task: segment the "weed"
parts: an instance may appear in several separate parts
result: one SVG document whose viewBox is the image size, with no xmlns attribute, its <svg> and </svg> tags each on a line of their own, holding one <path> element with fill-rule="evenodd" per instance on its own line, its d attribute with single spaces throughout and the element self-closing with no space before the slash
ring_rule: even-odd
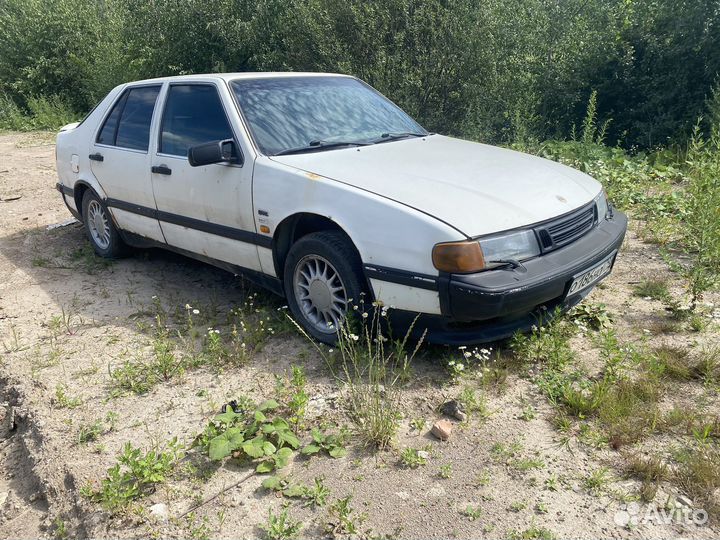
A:
<svg viewBox="0 0 720 540">
<path fill-rule="evenodd" d="M 709 139 L 703 140 L 698 122 L 689 144 L 687 163 L 689 168 L 687 176 L 688 180 L 685 191 L 687 211 L 682 222 L 682 241 L 689 263 L 678 264 L 677 267 L 688 282 L 688 289 L 691 299 L 690 309 L 694 311 L 705 292 L 717 284 L 720 279 L 720 219 L 718 219 L 718 208 L 720 208 L 720 123 L 716 119 L 713 123 Z"/>
<path fill-rule="evenodd" d="M 479 506 L 466 505 L 468 506 L 462 510 L 462 514 L 466 517 L 471 521 L 475 521 L 475 520 L 479 519 L 482 514 L 482 508 Z"/>
<path fill-rule="evenodd" d="M 294 521 L 290 518 L 287 507 L 278 514 L 273 513 L 272 509 L 268 509 L 268 518 L 266 524 L 259 526 L 265 531 L 267 539 L 274 540 L 288 540 L 297 538 L 302 528 L 302 523 L 298 521 Z"/>
<path fill-rule="evenodd" d="M 427 423 L 425 418 L 415 418 L 410 421 L 410 428 L 419 433 L 421 433 L 425 431 L 426 425 Z"/>
<path fill-rule="evenodd" d="M 601 494 L 607 487 L 611 480 L 608 469 L 603 467 L 592 471 L 588 476 L 584 478 L 583 483 L 586 489 L 591 493 L 597 496 Z"/>
<path fill-rule="evenodd" d="M 335 374 L 345 382 L 347 390 L 347 412 L 354 424 L 357 436 L 364 445 L 382 449 L 390 445 L 396 434 L 401 416 L 398 385 L 407 375 L 410 364 L 423 342 L 422 337 L 411 352 L 406 348 L 413 329 L 412 324 L 402 340 L 393 341 L 383 333 L 388 311 L 377 303 L 372 306 L 371 314 L 363 310 L 362 303 L 353 310 L 359 316 L 346 318 L 338 330 L 338 348 L 341 358 L 340 370 Z M 319 346 L 318 349 L 332 370 L 335 363 Z"/>
<path fill-rule="evenodd" d="M 211 531 L 207 516 L 203 516 L 202 518 L 198 519 L 195 513 L 191 512 L 185 517 L 188 527 L 189 537 L 194 540 L 209 540 Z"/>
<path fill-rule="evenodd" d="M 559 487 L 559 481 L 557 475 L 553 472 L 544 482 L 544 487 L 548 490 L 553 492 L 558 491 Z"/>
<path fill-rule="evenodd" d="M 486 469 L 476 475 L 475 480 L 475 484 L 479 487 L 483 487 L 489 485 L 492 479 L 490 472 Z"/>
<path fill-rule="evenodd" d="M 302 367 L 293 365 L 291 368 L 291 377 L 276 375 L 276 391 L 279 401 L 283 403 L 290 413 L 289 421 L 298 428 L 304 416 L 309 399 L 309 397 L 305 389 L 307 382 L 307 377 Z"/>
<path fill-rule="evenodd" d="M 633 294 L 638 297 L 651 299 L 664 302 L 669 302 L 671 298 L 668 288 L 667 280 L 663 278 L 649 278 L 643 280 L 633 287 Z"/>
<path fill-rule="evenodd" d="M 347 535 L 353 535 L 358 534 L 360 525 L 366 518 L 366 514 L 358 514 L 350 505 L 353 496 L 349 496 L 337 500 L 328 508 L 329 520 L 326 531 L 336 535 L 342 534 Z"/>
<path fill-rule="evenodd" d="M 335 434 L 330 434 L 324 433 L 317 428 L 313 428 L 312 433 L 313 442 L 305 446 L 300 452 L 304 455 L 312 455 L 324 451 L 333 458 L 338 458 L 343 457 L 348 453 L 345 447 L 350 434 L 347 429 L 343 427 Z"/>
<path fill-rule="evenodd" d="M 535 409 L 532 405 L 528 404 L 524 406 L 520 415 L 520 419 L 527 421 L 531 421 L 536 417 L 536 413 Z"/>
<path fill-rule="evenodd" d="M 537 502 L 534 509 L 536 513 L 541 514 L 546 514 L 550 511 L 549 510 L 547 503 L 543 502 Z"/>
<path fill-rule="evenodd" d="M 29 347 L 21 345 L 20 335 L 15 325 L 10 325 L 11 339 L 8 343 L 3 340 L 3 348 L 5 353 L 9 353 L 18 352 L 26 349 Z"/>
<path fill-rule="evenodd" d="M 507 537 L 511 540 L 555 540 L 555 535 L 548 529 L 534 525 L 529 528 L 521 531 L 517 530 L 511 531 Z"/>
<path fill-rule="evenodd" d="M 544 325 L 534 327 L 530 334 L 515 333 L 510 342 L 510 347 L 516 357 L 525 362 L 530 362 L 557 370 L 561 369 L 573 360 L 574 354 L 569 345 L 569 340 L 575 330 L 559 317 L 559 310 L 552 314 L 550 322 Z"/>
<path fill-rule="evenodd" d="M 292 498 L 301 498 L 306 500 L 306 505 L 324 506 L 331 491 L 325 486 L 323 477 L 316 477 L 312 486 L 307 486 L 299 484 L 294 484 L 286 478 L 275 476 L 271 476 L 262 481 L 262 487 L 282 493 L 284 496 Z"/>
<path fill-rule="evenodd" d="M 67 394 L 67 386 L 64 384 L 58 384 L 56 387 L 54 402 L 55 406 L 60 409 L 65 408 L 73 409 L 78 407 L 82 404 L 82 400 L 76 397 L 72 397 Z"/>
<path fill-rule="evenodd" d="M 440 466 L 438 473 L 439 478 L 448 479 L 452 477 L 453 469 L 452 463 L 448 463 Z"/>
<path fill-rule="evenodd" d="M 660 398 L 660 388 L 657 380 L 649 375 L 634 381 L 624 380 L 618 381 L 606 394 L 598 411 L 598 417 L 608 432 L 611 446 L 616 449 L 624 445 L 638 441 L 654 430 L 661 416 L 658 407 L 658 402 Z"/>
<path fill-rule="evenodd" d="M 654 349 L 654 353 L 657 364 L 656 364 L 659 375 L 672 379 L 683 380 L 687 380 L 691 378 L 692 374 L 691 368 L 688 361 L 689 353 L 686 348 L 669 345 L 662 345 Z"/>
<path fill-rule="evenodd" d="M 212 419 L 203 433 L 196 438 L 195 444 L 207 450 L 210 459 L 218 461 L 232 455 L 240 459 L 247 459 L 256 461 L 256 472 L 265 473 L 286 466 L 294 450 L 299 447 L 300 442 L 284 418 L 278 416 L 271 419 L 267 416 L 280 406 L 275 400 L 267 400 L 256 406 L 245 402 L 245 406 L 250 408 L 236 412 L 232 406 L 226 407 L 225 411 Z"/>
<path fill-rule="evenodd" d="M 157 376 L 151 366 L 139 360 L 128 360 L 124 361 L 120 367 L 114 369 L 108 368 L 110 371 L 109 375 L 116 392 L 121 392 L 128 391 L 137 394 L 143 394 L 149 391 L 157 382 Z"/>
<path fill-rule="evenodd" d="M 98 420 L 90 424 L 85 424 L 80 426 L 78 434 L 78 444 L 86 444 L 89 442 L 96 441 L 103 432 L 104 428 L 102 421 Z"/>
<path fill-rule="evenodd" d="M 519 512 L 527 508 L 527 503 L 523 501 L 515 501 L 510 504 L 510 510 L 514 512 Z"/>
<path fill-rule="evenodd" d="M 403 466 L 409 468 L 414 469 L 427 464 L 427 456 L 428 452 L 425 450 L 420 450 L 408 447 L 403 450 L 400 454 L 400 461 Z"/>
<path fill-rule="evenodd" d="M 463 410 L 467 413 L 469 417 L 477 417 L 481 419 L 486 419 L 491 415 L 486 398 L 479 392 L 469 385 L 465 385 L 462 390 L 458 400 L 463 406 Z"/>
<path fill-rule="evenodd" d="M 66 524 L 64 520 L 58 516 L 53 520 L 53 524 L 54 530 L 53 532 L 55 537 L 59 540 L 65 540 L 69 535 Z"/>
<path fill-rule="evenodd" d="M 700 378 L 706 383 L 712 383 L 720 379 L 720 344 L 706 345 L 698 352 L 696 361 L 693 366 L 693 373 Z"/>
<path fill-rule="evenodd" d="M 713 446 L 701 445 L 700 447 L 689 450 L 686 454 L 680 457 L 680 465 L 674 475 L 676 481 L 684 492 L 690 496 L 693 500 L 699 502 L 711 515 L 720 509 L 717 502 L 712 496 L 720 486 L 720 451 Z"/>
<path fill-rule="evenodd" d="M 577 325 L 580 330 L 592 329 L 593 330 L 602 330 L 608 328 L 612 325 L 612 317 L 607 311 L 606 306 L 600 302 L 596 304 L 588 302 L 582 302 L 568 312 L 567 317 Z"/>
<path fill-rule="evenodd" d="M 82 494 L 93 500 L 100 503 L 108 510 L 114 513 L 127 506 L 127 504 L 150 493 L 156 485 L 164 481 L 182 455 L 178 441 L 174 439 L 168 443 L 168 452 L 160 452 L 156 449 L 152 449 L 144 453 L 139 449 L 134 447 L 128 442 L 124 447 L 116 465 L 107 470 L 107 475 L 101 482 L 100 488 L 96 490 L 86 486 L 82 490 Z"/>
</svg>

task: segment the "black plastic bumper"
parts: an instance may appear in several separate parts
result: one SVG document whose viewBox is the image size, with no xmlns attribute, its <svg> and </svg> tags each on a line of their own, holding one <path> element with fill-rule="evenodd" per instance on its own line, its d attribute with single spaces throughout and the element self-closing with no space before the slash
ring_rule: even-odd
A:
<svg viewBox="0 0 720 540">
<path fill-rule="evenodd" d="M 627 226 L 626 215 L 616 211 L 613 218 L 602 222 L 581 238 L 562 248 L 524 263 L 522 268 L 507 268 L 466 275 L 445 274 L 440 276 L 438 283 L 442 316 L 421 315 L 416 324 L 416 332 L 428 331 L 427 340 L 438 343 L 459 344 L 483 343 L 508 337 L 518 330 L 527 332 L 532 326 L 547 320 L 556 306 L 564 311 L 577 304 L 593 289 L 597 282 L 569 296 L 568 291 L 573 279 L 607 259 L 612 257 L 612 265 L 623 241 Z M 414 318 L 412 314 L 395 313 L 398 324 Z"/>
</svg>

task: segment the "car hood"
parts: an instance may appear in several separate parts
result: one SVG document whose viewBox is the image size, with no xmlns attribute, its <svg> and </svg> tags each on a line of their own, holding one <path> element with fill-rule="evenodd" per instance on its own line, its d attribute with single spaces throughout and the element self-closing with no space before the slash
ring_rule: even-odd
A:
<svg viewBox="0 0 720 540">
<path fill-rule="evenodd" d="M 547 220 L 573 210 L 591 201 L 601 190 L 600 184 L 588 175 L 559 163 L 511 150 L 433 134 L 424 138 L 406 139 L 363 147 L 354 147 L 292 155 L 271 157 L 277 162 L 360 188 L 405 204 L 445 222 L 470 237 L 511 229 Z"/>
</svg>

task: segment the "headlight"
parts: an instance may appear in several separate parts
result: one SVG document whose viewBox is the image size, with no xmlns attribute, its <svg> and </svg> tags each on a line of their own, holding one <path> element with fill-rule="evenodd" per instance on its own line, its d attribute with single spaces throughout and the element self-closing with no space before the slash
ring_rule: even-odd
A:
<svg viewBox="0 0 720 540">
<path fill-rule="evenodd" d="M 595 199 L 596 208 L 597 208 L 598 221 L 601 221 L 607 218 L 610 212 L 610 209 L 605 192 L 603 189 Z"/>
<path fill-rule="evenodd" d="M 509 260 L 516 261 L 522 261 L 540 254 L 540 248 L 532 230 L 522 230 L 522 231 L 507 233 L 477 240 L 436 244 L 433 249 L 432 258 L 434 266 L 441 271 L 451 273 L 466 273 L 475 272 L 500 266 Z"/>
<path fill-rule="evenodd" d="M 479 241 L 486 263 L 486 267 L 490 268 L 498 265 L 507 260 L 522 261 L 540 255 L 540 249 L 534 231 L 530 230 L 523 230 L 521 231 L 508 233 L 483 239 Z"/>
</svg>

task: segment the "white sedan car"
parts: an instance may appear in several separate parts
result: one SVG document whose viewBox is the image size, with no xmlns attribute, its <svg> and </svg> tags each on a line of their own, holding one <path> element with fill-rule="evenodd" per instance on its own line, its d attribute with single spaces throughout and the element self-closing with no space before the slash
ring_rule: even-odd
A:
<svg viewBox="0 0 720 540">
<path fill-rule="evenodd" d="M 63 127 L 57 138 L 58 188 L 71 213 L 83 222 L 96 254 L 116 258 L 129 246 L 167 248 L 244 275 L 286 298 L 292 314 L 314 338 L 333 343 L 339 322 L 362 294 L 391 308 L 397 321 L 411 320 L 420 312 L 416 329 L 428 329 L 431 342 L 478 343 L 494 340 L 531 327 L 544 310 L 574 306 L 611 270 L 628 225 L 625 216 L 611 208 L 598 181 L 570 167 L 514 151 L 429 133 L 394 104 L 359 79 L 338 74 L 241 73 L 183 76 L 140 81 L 118 86 L 81 122 Z"/>
</svg>

